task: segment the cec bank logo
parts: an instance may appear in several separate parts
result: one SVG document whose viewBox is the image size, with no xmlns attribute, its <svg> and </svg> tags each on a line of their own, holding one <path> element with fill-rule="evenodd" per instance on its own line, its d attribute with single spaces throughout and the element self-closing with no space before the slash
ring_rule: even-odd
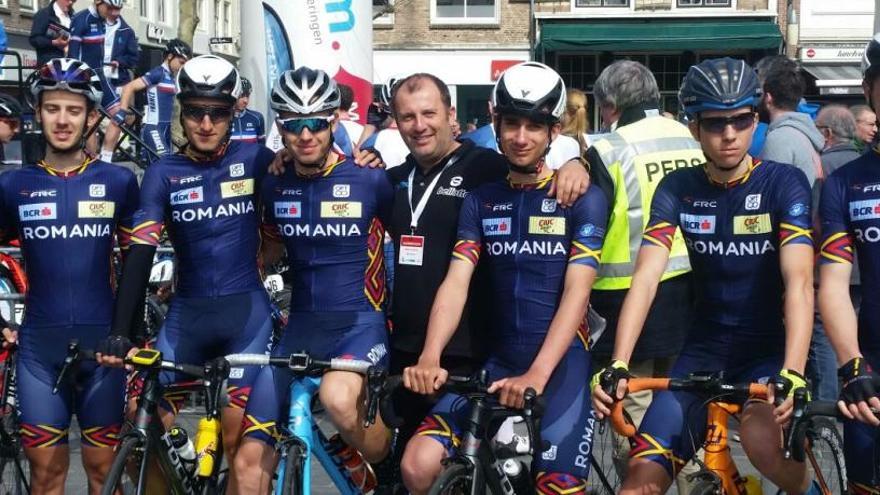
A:
<svg viewBox="0 0 880 495">
<path fill-rule="evenodd" d="M 761 234 L 772 232 L 772 225 L 769 213 L 765 213 L 758 215 L 750 215 L 734 216 L 734 234 L 738 235 Z"/>
<path fill-rule="evenodd" d="M 115 203 L 111 201 L 78 201 L 78 214 L 79 218 L 113 218 L 115 211 Z"/>
<path fill-rule="evenodd" d="M 250 178 L 233 181 L 221 182 L 221 197 L 225 199 L 233 197 L 244 196 L 253 194 L 254 186 L 254 179 Z"/>
<path fill-rule="evenodd" d="M 362 212 L 362 202 L 342 201 L 321 201 L 321 218 L 361 218 Z"/>
<path fill-rule="evenodd" d="M 293 202 L 274 202 L 274 213 L 276 218 L 301 218 L 301 202 L 297 201 Z"/>
<path fill-rule="evenodd" d="M 563 217 L 539 217 L 531 216 L 529 219 L 529 234 L 550 235 L 564 235 L 566 231 L 566 219 Z"/>
<path fill-rule="evenodd" d="M 680 217 L 680 226 L 683 231 L 694 234 L 715 234 L 716 218 L 714 215 L 703 215 L 681 214 Z"/>
</svg>

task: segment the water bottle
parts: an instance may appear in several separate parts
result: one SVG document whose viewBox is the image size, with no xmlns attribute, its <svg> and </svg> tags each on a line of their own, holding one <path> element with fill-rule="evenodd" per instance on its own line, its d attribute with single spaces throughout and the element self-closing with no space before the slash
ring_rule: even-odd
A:
<svg viewBox="0 0 880 495">
<path fill-rule="evenodd" d="M 218 448 L 220 429 L 220 422 L 216 419 L 203 418 L 199 421 L 196 436 L 196 451 L 198 460 L 197 475 L 204 477 L 209 477 L 213 470 Z"/>
<path fill-rule="evenodd" d="M 196 453 L 192 442 L 189 438 L 187 433 L 184 429 L 174 425 L 168 432 L 169 439 L 173 447 L 184 464 L 188 466 L 195 462 L 196 457 Z"/>
<path fill-rule="evenodd" d="M 520 494 L 534 493 L 534 487 L 527 468 L 525 469 L 522 462 L 514 457 L 503 460 L 502 469 L 507 476 L 515 493 Z"/>
</svg>

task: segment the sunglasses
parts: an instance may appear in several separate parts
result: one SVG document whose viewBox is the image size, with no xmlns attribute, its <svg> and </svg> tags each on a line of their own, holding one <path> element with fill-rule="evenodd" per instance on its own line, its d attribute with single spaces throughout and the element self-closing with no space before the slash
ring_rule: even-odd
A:
<svg viewBox="0 0 880 495">
<path fill-rule="evenodd" d="M 729 117 L 708 117 L 699 119 L 700 129 L 706 132 L 719 134 L 724 132 L 728 125 L 732 126 L 736 131 L 743 131 L 749 128 L 753 125 L 755 117 L 755 112 L 739 114 Z"/>
<path fill-rule="evenodd" d="M 184 117 L 196 121 L 202 121 L 206 115 L 214 124 L 231 118 L 233 110 L 227 107 L 205 106 L 200 106 L 186 105 L 181 108 L 181 112 Z"/>
<path fill-rule="evenodd" d="M 284 131 L 299 135 L 304 129 L 308 129 L 312 133 L 320 132 L 329 129 L 334 118 L 333 116 L 328 116 L 324 117 L 295 118 L 285 119 L 277 119 L 279 125 Z"/>
</svg>

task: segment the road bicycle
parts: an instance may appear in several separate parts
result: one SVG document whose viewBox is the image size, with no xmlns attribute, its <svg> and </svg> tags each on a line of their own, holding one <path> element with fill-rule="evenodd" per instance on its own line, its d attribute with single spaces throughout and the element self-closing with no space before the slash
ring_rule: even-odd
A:
<svg viewBox="0 0 880 495">
<path fill-rule="evenodd" d="M 731 455 L 728 422 L 741 412 L 745 403 L 750 399 L 767 399 L 767 385 L 756 383 L 732 383 L 725 380 L 723 372 L 697 372 L 683 379 L 657 378 L 630 378 L 627 385 L 628 392 L 669 390 L 692 393 L 705 398 L 707 415 L 705 439 L 691 438 L 695 445 L 702 445 L 705 455 L 704 461 L 697 461 L 702 469 L 687 478 L 694 483 L 690 495 L 758 495 L 762 493 L 760 484 L 741 475 Z M 784 443 L 787 456 L 792 456 L 797 460 L 809 459 L 809 466 L 815 479 L 823 490 L 823 495 L 838 495 L 847 493 L 846 471 L 843 460 L 842 440 L 833 420 L 812 415 L 810 421 L 797 424 L 797 438 L 793 427 L 785 430 Z M 636 427 L 625 418 L 622 401 L 618 401 L 612 407 L 611 422 L 617 432 L 628 437 L 635 436 Z M 798 394 L 796 409 L 802 410 L 806 401 L 805 396 Z M 795 449 L 792 438 L 800 442 Z"/>
<path fill-rule="evenodd" d="M 153 349 L 141 349 L 124 362 L 142 375 L 143 381 L 133 422 L 122 436 L 102 490 L 102 495 L 115 495 L 119 493 L 147 494 L 147 477 L 154 456 L 164 478 L 165 492 L 175 495 L 217 494 L 225 492 L 223 473 L 221 469 L 223 458 L 220 422 L 220 413 L 226 402 L 226 380 L 231 366 L 224 358 L 213 360 L 204 365 L 184 364 L 163 360 L 160 352 Z M 164 394 L 182 394 L 200 391 L 205 391 L 205 415 L 200 419 L 195 442 L 196 460 L 190 464 L 181 458 L 172 442 L 171 434 L 162 423 L 158 410 L 158 405 Z M 75 363 L 84 360 L 94 360 L 94 351 L 79 348 L 77 341 L 72 341 L 56 382 L 56 391 L 70 373 Z M 199 380 L 162 387 L 159 381 L 161 371 L 177 372 Z"/>
<path fill-rule="evenodd" d="M 29 465 L 24 456 L 20 436 L 20 424 L 18 412 L 15 406 L 15 355 L 18 349 L 14 346 L 0 352 L 0 388 L 0 432 L 0 495 L 21 495 L 30 493 L 29 484 Z"/>
</svg>

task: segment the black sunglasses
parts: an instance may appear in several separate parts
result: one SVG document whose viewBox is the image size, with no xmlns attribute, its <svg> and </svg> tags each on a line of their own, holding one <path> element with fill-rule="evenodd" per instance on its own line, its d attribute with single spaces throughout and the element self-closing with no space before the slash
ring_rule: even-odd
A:
<svg viewBox="0 0 880 495">
<path fill-rule="evenodd" d="M 332 116 L 324 117 L 297 118 L 283 119 L 278 119 L 277 121 L 280 127 L 286 131 L 297 135 L 301 134 L 303 130 L 308 129 L 312 133 L 320 132 L 330 128 L 334 117 Z"/>
<path fill-rule="evenodd" d="M 719 134 L 723 132 L 729 124 L 737 131 L 744 131 L 753 125 L 755 118 L 755 112 L 749 112 L 727 117 L 708 117 L 699 119 L 699 124 L 701 129 L 706 132 Z"/>
<path fill-rule="evenodd" d="M 205 106 L 186 105 L 181 107 L 181 112 L 184 117 L 196 121 L 201 121 L 207 115 L 213 123 L 217 123 L 221 121 L 231 119 L 233 110 L 227 107 Z"/>
</svg>

